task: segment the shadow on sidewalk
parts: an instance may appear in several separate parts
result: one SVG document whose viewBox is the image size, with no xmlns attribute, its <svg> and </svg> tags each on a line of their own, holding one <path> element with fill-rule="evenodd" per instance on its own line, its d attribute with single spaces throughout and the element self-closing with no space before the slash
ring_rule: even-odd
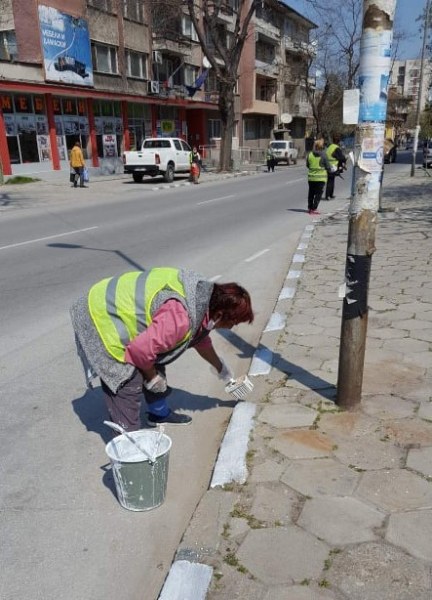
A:
<svg viewBox="0 0 432 600">
<path fill-rule="evenodd" d="M 110 419 L 105 404 L 103 397 L 102 388 L 99 386 L 93 389 L 89 389 L 80 397 L 72 400 L 72 404 L 73 410 L 85 427 L 87 431 L 97 433 L 106 445 L 113 437 L 113 431 L 102 422 Z M 193 412 L 199 412 L 211 409 L 218 406 L 228 407 L 233 408 L 238 401 L 232 400 L 225 401 L 218 398 L 209 396 L 194 394 L 178 388 L 173 388 L 168 401 L 170 407 L 174 410 L 187 410 Z M 147 406 L 143 396 L 140 412 L 142 427 L 147 429 L 147 423 L 146 414 Z"/>
<path fill-rule="evenodd" d="M 280 372 L 283 376 L 287 376 L 291 380 L 295 380 L 309 388 L 327 399 L 334 400 L 335 392 L 335 385 L 318 377 L 298 365 L 287 360 L 279 353 L 274 352 L 262 344 L 259 344 L 259 348 L 263 350 L 268 350 L 272 358 L 271 366 Z M 252 359 L 256 349 L 233 331 L 229 330 L 217 330 L 222 337 L 240 350 L 239 357 L 242 358 Z"/>
</svg>

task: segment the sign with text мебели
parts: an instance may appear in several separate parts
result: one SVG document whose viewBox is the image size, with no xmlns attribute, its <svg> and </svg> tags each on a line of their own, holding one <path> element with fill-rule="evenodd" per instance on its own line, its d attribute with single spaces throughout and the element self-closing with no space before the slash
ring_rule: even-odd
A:
<svg viewBox="0 0 432 600">
<path fill-rule="evenodd" d="M 39 15 L 40 31 L 46 80 L 73 85 L 94 86 L 89 32 L 87 21 L 81 18 L 71 16 L 51 7 L 39 5 Z"/>
</svg>

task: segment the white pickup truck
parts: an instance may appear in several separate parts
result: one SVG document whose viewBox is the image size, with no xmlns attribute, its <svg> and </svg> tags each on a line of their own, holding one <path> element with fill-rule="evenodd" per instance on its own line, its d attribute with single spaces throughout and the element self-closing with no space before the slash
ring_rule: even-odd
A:
<svg viewBox="0 0 432 600">
<path fill-rule="evenodd" d="M 269 148 L 272 152 L 276 163 L 277 164 L 285 161 L 288 166 L 290 163 L 297 164 L 298 150 L 296 149 L 292 140 L 276 140 L 269 143 Z"/>
<path fill-rule="evenodd" d="M 135 151 L 128 151 L 123 153 L 124 173 L 131 173 L 135 182 L 141 183 L 145 174 L 153 177 L 161 175 L 166 182 L 173 182 L 176 173 L 189 173 L 190 169 L 190 154 L 191 150 L 188 144 L 184 140 L 177 138 L 148 138 L 143 141 L 141 150 Z"/>
</svg>

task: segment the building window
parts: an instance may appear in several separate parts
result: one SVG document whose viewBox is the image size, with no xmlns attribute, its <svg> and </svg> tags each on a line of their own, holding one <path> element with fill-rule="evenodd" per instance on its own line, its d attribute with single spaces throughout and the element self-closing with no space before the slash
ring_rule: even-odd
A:
<svg viewBox="0 0 432 600">
<path fill-rule="evenodd" d="M 131 77 L 141 79 L 147 79 L 147 55 L 140 53 L 132 51 L 126 50 L 126 55 L 127 73 L 128 77 Z"/>
<path fill-rule="evenodd" d="M 98 72 L 116 74 L 118 73 L 117 58 L 117 51 L 115 47 L 94 43 L 92 45 L 92 54 L 93 64 L 94 70 Z"/>
<path fill-rule="evenodd" d="M 191 19 L 188 15 L 183 15 L 182 18 L 182 34 L 186 37 L 194 41 L 198 41 L 198 36 Z"/>
<path fill-rule="evenodd" d="M 209 119 L 208 122 L 208 127 L 209 139 L 220 138 L 221 136 L 221 123 L 219 119 Z"/>
<path fill-rule="evenodd" d="M 88 0 L 88 5 L 101 11 L 111 13 L 113 12 L 112 0 Z"/>
<path fill-rule="evenodd" d="M 143 0 L 124 0 L 123 11 L 123 15 L 126 19 L 140 23 L 144 22 Z"/>
<path fill-rule="evenodd" d="M 11 30 L 6 31 L 0 31 L 0 60 L 10 61 L 16 58 L 18 53 L 16 39 L 15 35 L 15 31 Z"/>
<path fill-rule="evenodd" d="M 186 65 L 184 68 L 184 85 L 191 86 L 193 86 L 198 76 L 198 68 L 190 65 Z"/>
</svg>

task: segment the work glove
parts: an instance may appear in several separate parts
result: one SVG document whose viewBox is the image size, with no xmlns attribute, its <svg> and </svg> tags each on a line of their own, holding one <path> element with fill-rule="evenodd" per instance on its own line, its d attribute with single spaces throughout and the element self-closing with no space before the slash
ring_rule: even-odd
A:
<svg viewBox="0 0 432 600">
<path fill-rule="evenodd" d="M 222 360 L 221 359 L 222 364 L 222 368 L 220 372 L 217 374 L 219 379 L 225 383 L 225 385 L 231 382 L 234 378 L 234 374 L 228 365 Z"/>
<path fill-rule="evenodd" d="M 158 372 L 155 377 L 154 377 L 149 381 L 144 381 L 144 387 L 149 391 L 153 393 L 165 393 L 167 390 L 167 382 L 165 377 Z"/>
</svg>

